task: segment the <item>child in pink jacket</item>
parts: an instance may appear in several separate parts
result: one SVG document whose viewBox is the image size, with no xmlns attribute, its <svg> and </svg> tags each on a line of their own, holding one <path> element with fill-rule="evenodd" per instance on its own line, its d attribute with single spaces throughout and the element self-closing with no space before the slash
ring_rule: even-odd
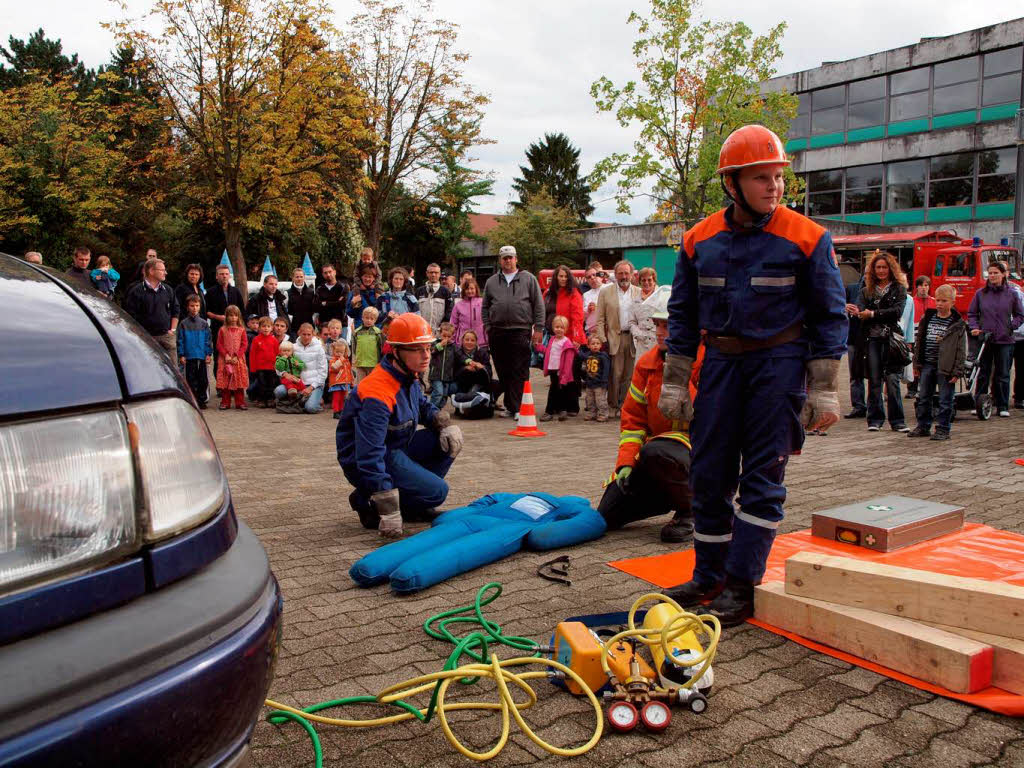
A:
<svg viewBox="0 0 1024 768">
<path fill-rule="evenodd" d="M 454 303 L 450 317 L 450 321 L 454 328 L 453 338 L 457 346 L 461 345 L 463 335 L 468 331 L 476 332 L 478 348 L 487 349 L 488 343 L 482 320 L 482 300 L 477 282 L 472 277 L 468 277 L 463 280 L 461 291 L 461 298 Z"/>
<path fill-rule="evenodd" d="M 544 351 L 543 372 L 549 376 L 550 384 L 549 393 L 545 411 L 539 420 L 544 422 L 549 421 L 557 414 L 559 421 L 565 421 L 570 414 L 574 416 L 579 414 L 579 389 L 574 370 L 577 346 L 568 335 L 569 322 L 567 318 L 557 314 L 552 321 L 553 336 L 549 339 L 547 346 L 536 344 L 536 351 Z"/>
</svg>

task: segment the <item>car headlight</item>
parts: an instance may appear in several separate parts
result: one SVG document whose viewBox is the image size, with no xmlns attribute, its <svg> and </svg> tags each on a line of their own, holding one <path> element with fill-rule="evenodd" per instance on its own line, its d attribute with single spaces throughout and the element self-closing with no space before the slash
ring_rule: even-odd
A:
<svg viewBox="0 0 1024 768">
<path fill-rule="evenodd" d="M 214 515 L 220 509 L 227 492 L 227 480 L 213 440 L 198 411 L 181 398 L 168 398 L 127 405 L 125 409 L 138 462 L 142 502 L 143 538 L 150 542 L 165 538 L 192 527 Z"/>
<path fill-rule="evenodd" d="M 40 578 L 115 558 L 137 546 L 133 459 L 121 411 L 106 411 L 0 427 L 0 594 Z"/>
</svg>

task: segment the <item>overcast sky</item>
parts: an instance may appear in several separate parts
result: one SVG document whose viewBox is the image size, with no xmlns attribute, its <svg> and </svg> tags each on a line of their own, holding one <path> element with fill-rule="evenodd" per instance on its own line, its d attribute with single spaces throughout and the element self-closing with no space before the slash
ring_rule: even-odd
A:
<svg viewBox="0 0 1024 768">
<path fill-rule="evenodd" d="M 583 173 L 588 173 L 599 159 L 615 151 L 629 151 L 633 134 L 621 128 L 610 114 L 597 114 L 588 91 L 591 83 L 604 74 L 618 85 L 633 77 L 631 46 L 635 30 L 625 23 L 631 7 L 643 12 L 648 6 L 641 0 L 435 0 L 436 13 L 460 25 L 460 48 L 470 54 L 467 79 L 491 97 L 482 130 L 496 143 L 477 148 L 475 166 L 494 173 L 495 196 L 478 200 L 477 211 L 502 213 L 512 197 L 510 189 L 527 145 L 547 132 L 565 132 L 580 149 Z M 854 0 L 813 3 L 804 0 L 736 1 L 728 4 L 705 3 L 711 17 L 743 21 L 760 34 L 782 20 L 788 23 L 779 75 L 814 67 L 826 60 L 843 60 L 916 42 L 923 37 L 945 36 L 1022 16 L 1021 0 L 899 0 Z M 77 52 L 88 67 L 107 62 L 114 40 L 99 23 L 116 18 L 120 11 L 108 0 L 0 0 L 0 30 L 21 39 L 42 26 L 48 37 L 61 39 L 66 53 Z M 594 194 L 595 220 L 624 222 L 642 220 L 650 211 L 643 199 L 633 204 L 631 217 L 616 213 L 609 188 Z M 329 0 L 337 10 L 339 27 L 359 8 L 356 0 Z M 126 0 L 131 15 L 138 15 L 150 5 L 145 0 Z"/>
</svg>

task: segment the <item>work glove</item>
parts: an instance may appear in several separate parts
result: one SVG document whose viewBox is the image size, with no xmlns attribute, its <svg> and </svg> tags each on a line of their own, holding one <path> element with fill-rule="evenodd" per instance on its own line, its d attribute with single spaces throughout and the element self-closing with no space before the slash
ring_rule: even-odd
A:
<svg viewBox="0 0 1024 768">
<path fill-rule="evenodd" d="M 689 391 L 689 382 L 695 358 L 681 355 L 667 354 L 665 358 L 662 386 L 658 404 L 659 409 L 667 420 L 677 420 L 688 425 L 693 419 L 693 406 Z"/>
<path fill-rule="evenodd" d="M 375 493 L 370 498 L 370 502 L 380 518 L 378 531 L 381 536 L 387 538 L 398 538 L 402 536 L 403 526 L 399 503 L 399 492 L 397 488 Z"/>
<path fill-rule="evenodd" d="M 462 449 L 464 444 L 464 437 L 461 428 L 456 425 L 451 425 L 451 418 L 449 413 L 439 410 L 434 420 L 434 425 L 438 430 L 440 447 L 454 459 Z"/>
<path fill-rule="evenodd" d="M 615 481 L 621 491 L 625 494 L 628 490 L 629 478 L 633 470 L 632 466 L 623 466 L 615 473 Z"/>
<path fill-rule="evenodd" d="M 801 422 L 805 428 L 825 430 L 838 421 L 840 405 L 838 395 L 839 360 L 825 359 L 816 359 L 808 362 L 806 367 L 808 391 L 806 401 L 801 412 Z"/>
</svg>

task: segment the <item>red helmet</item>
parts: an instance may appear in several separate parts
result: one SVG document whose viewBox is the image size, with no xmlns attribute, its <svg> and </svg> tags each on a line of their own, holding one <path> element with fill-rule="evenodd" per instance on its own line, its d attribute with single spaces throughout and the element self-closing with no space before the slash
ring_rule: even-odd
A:
<svg viewBox="0 0 1024 768">
<path fill-rule="evenodd" d="M 434 342 L 436 338 L 428 322 L 419 315 L 414 313 L 404 313 L 395 318 L 391 323 L 388 330 L 387 341 L 393 346 L 407 346 L 420 345 Z"/>
<path fill-rule="evenodd" d="M 752 124 L 742 127 L 732 132 L 726 139 L 721 148 L 717 173 L 722 174 L 732 172 L 748 166 L 775 164 L 790 165 L 781 139 L 773 131 L 761 125 Z"/>
</svg>

